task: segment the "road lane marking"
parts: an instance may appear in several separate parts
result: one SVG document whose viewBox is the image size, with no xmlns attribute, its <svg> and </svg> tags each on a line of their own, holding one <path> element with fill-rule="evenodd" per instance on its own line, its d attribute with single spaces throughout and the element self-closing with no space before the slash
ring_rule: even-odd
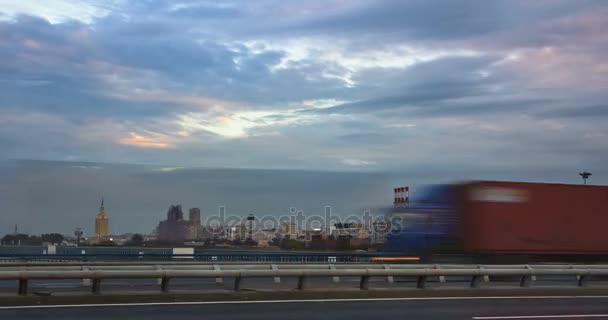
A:
<svg viewBox="0 0 608 320">
<path fill-rule="evenodd" d="M 53 305 L 35 305 L 13 306 L 0 306 L 0 310 L 31 309 L 58 308 L 79 308 L 102 307 L 122 307 L 145 306 L 176 306 L 227 304 L 259 304 L 282 303 L 313 303 L 336 302 L 358 302 L 391 301 L 408 301 L 441 300 L 489 300 L 512 299 L 518 299 L 522 300 L 529 299 L 607 299 L 607 295 L 599 296 L 512 296 L 466 297 L 413 297 L 391 298 L 358 298 L 336 299 L 314 299 L 270 300 L 216 301 L 167 302 L 131 303 L 111 303 L 105 304 L 101 303 L 93 304 L 75 304 Z M 478 320 L 483 318 L 472 318 Z M 489 320 L 490 318 L 484 318 Z"/>
<path fill-rule="evenodd" d="M 577 315 L 547 315 L 525 316 L 497 316 L 475 317 L 471 319 L 478 320 L 490 320 L 513 319 L 545 319 L 568 318 L 591 318 L 604 317 L 608 317 L 608 314 L 581 314 Z"/>
</svg>

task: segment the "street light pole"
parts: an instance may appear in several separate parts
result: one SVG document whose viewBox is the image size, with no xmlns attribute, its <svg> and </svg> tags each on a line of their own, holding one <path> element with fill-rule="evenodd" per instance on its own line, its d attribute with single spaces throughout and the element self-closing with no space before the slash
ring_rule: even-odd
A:
<svg viewBox="0 0 608 320">
<path fill-rule="evenodd" d="M 582 172 L 578 174 L 582 177 L 584 184 L 585 186 L 586 184 L 586 182 L 588 178 L 592 175 L 591 173 L 584 171 L 586 172 Z"/>
<path fill-rule="evenodd" d="M 83 230 L 82 232 L 81 228 L 77 228 L 74 233 L 75 237 L 76 235 L 77 241 L 77 246 L 80 246 L 80 241 L 83 234 Z"/>
</svg>

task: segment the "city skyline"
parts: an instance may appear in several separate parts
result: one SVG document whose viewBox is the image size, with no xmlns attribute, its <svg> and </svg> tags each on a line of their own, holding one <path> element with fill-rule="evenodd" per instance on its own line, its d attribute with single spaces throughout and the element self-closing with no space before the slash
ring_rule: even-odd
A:
<svg viewBox="0 0 608 320">
<path fill-rule="evenodd" d="M 427 184 L 448 183 L 465 180 L 473 174 L 465 171 L 460 176 L 447 174 L 443 172 L 414 172 L 410 174 L 323 172 L 278 170 L 194 169 L 163 171 L 163 167 L 112 164 L 30 161 L 19 161 L 0 165 L 0 201 L 4 214 L 0 215 L 0 225 L 5 226 L 3 233 L 11 233 L 16 223 L 24 233 L 58 232 L 71 235 L 75 227 L 83 228 L 87 236 L 94 235 L 94 221 L 101 196 L 110 204 L 109 211 L 112 221 L 110 227 L 113 234 L 121 234 L 130 232 L 150 233 L 165 216 L 167 207 L 172 203 L 182 204 L 186 208 L 201 208 L 201 219 L 217 214 L 218 206 L 226 206 L 227 214 L 245 217 L 249 214 L 278 216 L 288 214 L 291 207 L 301 210 L 307 215 L 322 214 L 325 206 L 330 206 L 335 214 L 341 217 L 360 214 L 370 208 L 375 215 L 378 209 L 393 206 L 393 187 L 409 185 L 415 195 L 417 187 Z M 509 172 L 499 175 L 476 175 L 481 180 L 509 180 L 582 184 L 580 177 L 576 171 L 558 173 L 560 178 L 548 181 L 543 177 L 543 173 Z M 589 180 L 589 184 L 605 184 L 605 176 L 595 175 Z"/>
</svg>

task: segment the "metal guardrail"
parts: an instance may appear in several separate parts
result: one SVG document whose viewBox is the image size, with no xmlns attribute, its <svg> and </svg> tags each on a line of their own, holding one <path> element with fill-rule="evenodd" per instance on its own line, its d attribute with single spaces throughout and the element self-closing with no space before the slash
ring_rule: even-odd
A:
<svg viewBox="0 0 608 320">
<path fill-rule="evenodd" d="M 58 262 L 29 262 L 25 263 L 12 263 L 0 264 L 0 271 L 10 271 L 14 270 L 19 271 L 32 271 L 41 270 L 45 271 L 60 270 L 81 270 L 84 266 L 91 270 L 155 270 L 159 269 L 192 270 L 213 270 L 219 267 L 221 270 L 249 270 L 253 269 L 258 270 L 270 269 L 274 266 L 280 266 L 281 269 L 326 269 L 330 268 L 343 269 L 425 269 L 429 268 L 434 269 L 442 268 L 447 269 L 469 269 L 473 268 L 478 269 L 608 269 L 608 264 L 587 265 L 563 264 L 492 265 L 450 264 L 351 264 L 346 263 L 324 264 L 275 264 L 261 263 L 239 264 L 241 263 L 228 264 L 224 263 L 220 264 L 189 262 L 70 262 L 66 263 Z"/>
<path fill-rule="evenodd" d="M 234 278 L 234 291 L 240 290 L 242 278 L 274 278 L 276 283 L 282 277 L 297 277 L 297 288 L 301 290 L 305 289 L 306 279 L 312 277 L 333 277 L 335 282 L 338 277 L 360 277 L 359 286 L 361 290 L 369 289 L 369 277 L 386 277 L 388 282 L 392 282 L 393 277 L 416 277 L 416 287 L 422 289 L 426 287 L 428 278 L 437 277 L 444 283 L 446 277 L 470 277 L 470 288 L 477 288 L 482 281 L 491 282 L 489 277 L 518 277 L 520 287 L 529 287 L 537 276 L 569 276 L 576 277 L 578 286 L 585 286 L 592 276 L 608 276 L 608 266 L 593 265 L 589 266 L 473 266 L 457 265 L 448 266 L 392 265 L 310 265 L 306 266 L 282 265 L 207 265 L 189 266 L 185 269 L 175 265 L 168 267 L 164 266 L 121 266 L 117 268 L 82 266 L 78 271 L 65 267 L 61 269 L 43 269 L 32 267 L 23 267 L 17 270 L 6 270 L 9 268 L 0 268 L 0 280 L 18 280 L 18 295 L 26 295 L 28 291 L 28 280 L 55 280 L 78 279 L 90 282 L 92 293 L 97 294 L 101 293 L 101 281 L 108 279 L 159 279 L 161 292 L 168 292 L 170 279 L 187 278 L 215 278 L 219 284 L 225 278 Z"/>
</svg>

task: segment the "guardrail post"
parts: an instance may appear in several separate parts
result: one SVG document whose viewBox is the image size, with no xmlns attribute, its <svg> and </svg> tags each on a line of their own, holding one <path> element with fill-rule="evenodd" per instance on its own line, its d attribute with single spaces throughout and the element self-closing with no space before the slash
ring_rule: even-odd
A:
<svg viewBox="0 0 608 320">
<path fill-rule="evenodd" d="M 444 276 L 438 276 L 439 282 L 441 283 L 445 283 L 446 281 L 446 277 Z M 440 269 L 440 266 L 436 264 L 435 266 L 434 264 L 434 268 L 436 269 Z"/>
<path fill-rule="evenodd" d="M 340 277 L 338 276 L 334 276 L 333 275 L 332 280 L 335 283 L 339 283 L 340 281 Z M 334 264 L 330 264 L 329 267 L 332 270 L 336 270 L 336 266 Z"/>
<path fill-rule="evenodd" d="M 369 276 L 365 275 L 363 276 L 361 276 L 360 283 L 360 289 L 363 290 L 368 290 L 369 288 Z"/>
<path fill-rule="evenodd" d="M 234 291 L 239 291 L 241 286 L 241 282 L 242 280 L 241 276 L 237 276 L 236 278 L 235 276 L 234 283 Z"/>
<path fill-rule="evenodd" d="M 386 282 L 389 283 L 394 283 L 394 277 L 392 276 L 386 276 Z M 383 264 L 383 268 L 386 270 L 390 269 L 390 266 L 385 264 L 384 266 Z"/>
<path fill-rule="evenodd" d="M 27 295 L 28 289 L 28 281 L 29 280 L 21 278 L 23 279 L 19 279 L 19 283 L 18 292 L 19 295 Z"/>
<path fill-rule="evenodd" d="M 85 286 L 90 286 L 91 284 L 91 279 L 82 279 L 82 285 Z M 89 271 L 89 266 L 82 266 L 82 271 Z"/>
<path fill-rule="evenodd" d="M 218 277 L 216 278 L 215 279 L 215 283 L 219 285 L 222 285 L 224 282 L 222 277 Z M 219 265 L 215 264 L 213 266 L 213 270 L 217 271 L 221 271 L 221 267 Z"/>
<path fill-rule="evenodd" d="M 483 275 L 480 280 L 483 280 L 483 282 L 488 283 L 490 282 L 490 276 L 488 275 Z M 485 268 L 481 265 L 478 265 L 478 269 L 482 270 L 483 269 Z"/>
<path fill-rule="evenodd" d="M 578 285 L 579 287 L 583 287 L 587 286 L 587 284 L 589 276 L 587 275 L 579 275 L 578 280 Z"/>
<path fill-rule="evenodd" d="M 471 288 L 475 288 L 479 287 L 481 281 L 483 277 L 484 276 L 474 275 L 471 280 L 470 285 Z"/>
<path fill-rule="evenodd" d="M 531 284 L 531 282 L 536 280 L 536 277 L 533 275 L 525 275 L 520 278 L 520 287 L 529 287 Z M 530 265 L 526 265 L 525 267 L 527 270 L 531 270 L 533 269 Z"/>
<path fill-rule="evenodd" d="M 281 278 L 279 277 L 275 277 L 274 276 L 273 281 L 275 284 L 279 284 L 281 282 Z M 271 264 L 271 268 L 273 271 L 277 271 L 278 270 L 278 266 L 275 264 Z"/>
<path fill-rule="evenodd" d="M 306 280 L 305 276 L 299 276 L 298 278 L 297 289 L 300 290 L 304 290 L 306 282 Z"/>
<path fill-rule="evenodd" d="M 427 276 L 418 276 L 417 281 L 417 288 L 422 289 L 426 288 Z"/>
<path fill-rule="evenodd" d="M 169 292 L 169 286 L 170 278 L 166 277 L 163 277 L 161 281 L 161 290 L 164 294 L 165 293 Z"/>
<path fill-rule="evenodd" d="M 530 278 L 531 281 L 533 282 L 537 280 L 537 279 L 536 275 L 531 275 Z M 530 270 L 534 270 L 533 269 L 530 265 L 526 265 L 526 269 Z"/>
<path fill-rule="evenodd" d="M 101 279 L 92 279 L 92 285 L 91 289 L 93 294 L 99 294 L 101 291 Z"/>
<path fill-rule="evenodd" d="M 159 265 L 156 265 L 155 268 L 156 270 L 161 271 L 163 270 L 163 267 Z M 157 284 L 162 285 L 162 278 L 157 278 Z"/>
</svg>

